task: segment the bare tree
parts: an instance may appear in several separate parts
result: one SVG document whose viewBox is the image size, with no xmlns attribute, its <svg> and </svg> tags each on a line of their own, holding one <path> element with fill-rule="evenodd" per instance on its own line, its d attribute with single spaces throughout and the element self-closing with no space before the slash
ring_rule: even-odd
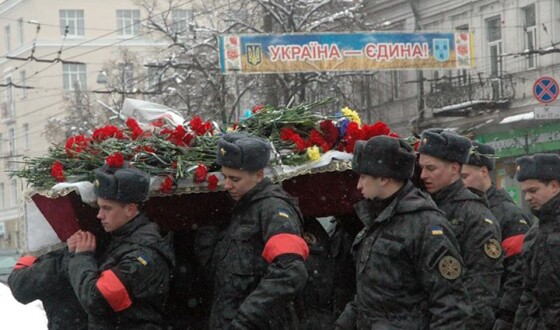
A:
<svg viewBox="0 0 560 330">
<path fill-rule="evenodd" d="M 255 0 L 237 1 L 215 0 L 185 2 L 178 0 L 137 0 L 148 14 L 145 26 L 156 38 L 161 37 L 169 42 L 169 47 L 147 66 L 158 72 L 158 83 L 155 89 L 161 92 L 160 101 L 183 112 L 187 116 L 197 113 L 225 122 L 231 121 L 243 100 L 244 104 L 268 103 L 278 105 L 285 105 L 295 102 L 313 101 L 330 96 L 338 97 L 344 105 L 360 108 L 368 108 L 372 103 L 372 94 L 368 92 L 372 87 L 375 76 L 370 72 L 328 73 L 321 72 L 249 75 L 220 75 L 218 37 L 223 34 L 260 33 L 288 33 L 348 31 L 368 30 L 361 13 L 364 1 L 321 0 Z"/>
</svg>

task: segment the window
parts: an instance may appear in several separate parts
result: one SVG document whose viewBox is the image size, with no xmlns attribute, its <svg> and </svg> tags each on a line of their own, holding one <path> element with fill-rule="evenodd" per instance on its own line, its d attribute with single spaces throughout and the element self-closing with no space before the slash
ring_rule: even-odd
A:
<svg viewBox="0 0 560 330">
<path fill-rule="evenodd" d="M 5 206 L 5 190 L 4 183 L 0 183 L 0 209 L 3 209 Z"/>
<path fill-rule="evenodd" d="M 22 89 L 21 87 L 21 96 L 22 98 L 26 98 L 27 96 L 27 91 L 26 72 L 25 70 L 21 70 L 20 73 L 20 81 L 19 85 L 23 87 Z"/>
<path fill-rule="evenodd" d="M 151 90 L 156 89 L 158 85 L 160 82 L 160 77 L 162 69 L 158 67 L 152 66 L 148 66 L 147 69 L 147 83 L 146 85 L 147 89 Z"/>
<path fill-rule="evenodd" d="M 9 155 L 10 156 L 14 156 L 16 153 L 16 140 L 15 129 L 14 127 L 10 127 L 8 131 L 8 141 L 9 147 L 8 145 L 9 151 L 8 149 Z"/>
<path fill-rule="evenodd" d="M 9 76 L 5 78 L 5 83 L 7 87 L 5 89 L 5 113 L 3 113 L 4 118 L 13 118 L 15 115 L 15 107 L 13 93 L 14 89 L 12 85 L 12 80 L 11 76 Z"/>
<path fill-rule="evenodd" d="M 10 179 L 10 197 L 11 195 L 10 203 L 10 207 L 17 207 L 18 197 L 17 183 L 16 179 L 12 179 L 11 181 Z"/>
<path fill-rule="evenodd" d="M 60 32 L 63 37 L 67 28 L 68 30 L 68 36 L 84 36 L 84 10 L 59 10 Z"/>
<path fill-rule="evenodd" d="M 24 23 L 23 18 L 19 18 L 18 21 L 18 30 L 19 44 L 21 45 L 23 44 L 25 40 L 24 39 Z"/>
<path fill-rule="evenodd" d="M 130 92 L 133 90 L 134 86 L 134 67 L 133 63 L 119 63 L 118 67 L 119 69 L 119 73 L 120 81 L 125 90 L 125 91 Z"/>
<path fill-rule="evenodd" d="M 83 90 L 87 88 L 86 81 L 86 64 L 63 64 L 63 84 L 64 90 L 69 91 L 73 91 L 76 86 Z"/>
<path fill-rule="evenodd" d="M 24 150 L 29 150 L 30 145 L 29 132 L 29 125 L 30 124 L 26 123 L 24 124 L 23 125 L 23 144 Z"/>
<path fill-rule="evenodd" d="M 487 36 L 489 59 L 489 65 L 493 95 L 493 99 L 499 99 L 501 96 L 501 86 L 502 64 L 502 41 L 501 20 L 499 15 L 486 20 Z"/>
<path fill-rule="evenodd" d="M 6 25 L 4 28 L 5 46 L 5 51 L 8 52 L 11 50 L 11 30 L 10 25 Z"/>
<path fill-rule="evenodd" d="M 391 79 L 392 95 L 392 99 L 394 100 L 398 100 L 400 96 L 400 89 L 399 91 L 400 85 L 400 72 L 398 71 L 392 71 L 391 74 Z"/>
<path fill-rule="evenodd" d="M 190 30 L 190 22 L 192 22 L 193 16 L 192 11 L 188 10 L 178 9 L 172 10 L 172 23 L 171 21 L 170 31 L 174 34 L 182 35 L 186 35 Z"/>
<path fill-rule="evenodd" d="M 525 51 L 532 51 L 536 49 L 536 32 L 537 30 L 536 25 L 535 4 L 533 4 L 523 8 L 524 21 L 525 39 Z M 527 68 L 534 68 L 536 65 L 536 54 L 531 54 L 526 57 L 526 62 Z"/>
<path fill-rule="evenodd" d="M 138 35 L 140 32 L 141 25 L 140 24 L 140 10 L 117 10 L 117 28 L 119 31 L 119 35 L 125 36 L 129 36 Z"/>
</svg>

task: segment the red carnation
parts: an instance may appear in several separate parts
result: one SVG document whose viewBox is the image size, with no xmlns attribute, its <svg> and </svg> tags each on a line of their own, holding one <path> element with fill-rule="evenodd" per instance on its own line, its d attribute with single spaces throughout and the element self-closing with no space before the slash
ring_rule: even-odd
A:
<svg viewBox="0 0 560 330">
<path fill-rule="evenodd" d="M 153 121 L 149 124 L 155 127 L 163 127 L 164 125 L 165 124 L 163 119 L 161 118 L 158 119 Z"/>
<path fill-rule="evenodd" d="M 358 124 L 355 122 L 350 122 L 348 125 L 347 132 L 345 136 L 346 143 L 345 150 L 347 152 L 352 153 L 354 149 L 355 143 L 356 141 L 365 139 L 364 138 L 364 132 L 360 129 Z"/>
<path fill-rule="evenodd" d="M 109 165 L 111 167 L 118 168 L 122 167 L 124 163 L 124 159 L 123 155 L 119 152 L 116 152 L 110 155 L 105 159 L 105 163 Z"/>
<path fill-rule="evenodd" d="M 170 177 L 166 177 L 164 181 L 162 183 L 159 190 L 162 193 L 167 194 L 171 192 L 174 184 L 172 179 Z"/>
<path fill-rule="evenodd" d="M 186 132 L 186 131 L 182 125 L 177 125 L 179 126 L 176 126 L 175 130 L 166 129 L 162 130 L 161 134 L 169 134 L 167 138 L 167 140 L 178 146 L 190 146 L 194 138 L 193 134 L 187 133 Z"/>
<path fill-rule="evenodd" d="M 334 124 L 331 120 L 325 120 L 320 123 L 320 128 L 323 135 L 325 141 L 332 146 L 336 143 L 339 134 L 338 130 Z"/>
<path fill-rule="evenodd" d="M 63 164 L 58 161 L 56 161 L 52 164 L 51 169 L 51 174 L 57 182 L 61 182 L 65 181 L 65 178 L 63 168 Z"/>
<path fill-rule="evenodd" d="M 126 122 L 127 127 L 130 129 L 131 133 L 131 138 L 134 140 L 143 135 L 144 132 L 135 119 L 132 118 L 128 118 Z"/>
<path fill-rule="evenodd" d="M 107 125 L 107 126 L 100 128 L 98 128 L 94 131 L 92 136 L 93 140 L 98 141 L 98 142 L 106 140 L 110 138 L 124 139 L 124 135 L 122 131 L 118 127 L 111 125 Z"/>
<path fill-rule="evenodd" d="M 306 150 L 307 146 L 306 142 L 301 137 L 301 136 L 293 131 L 293 129 L 289 128 L 285 128 L 281 130 L 280 135 L 281 139 L 285 141 L 289 141 L 296 145 L 296 149 L 298 152 L 302 152 Z"/>
<path fill-rule="evenodd" d="M 196 183 L 201 183 L 205 181 L 206 179 L 206 175 L 208 174 L 208 170 L 206 166 L 202 164 L 200 164 L 196 169 L 193 177 L 193 181 Z"/>
<path fill-rule="evenodd" d="M 208 178 L 208 188 L 209 190 L 213 190 L 217 189 L 219 180 L 217 176 L 215 175 L 210 175 Z"/>
<path fill-rule="evenodd" d="M 387 135 L 390 133 L 390 129 L 387 125 L 387 124 L 381 121 L 379 121 L 374 124 L 369 126 L 365 125 L 363 128 L 364 134 L 364 139 L 367 140 L 372 137 L 382 135 Z"/>
<path fill-rule="evenodd" d="M 205 122 L 203 123 L 202 119 L 198 116 L 194 116 L 189 123 L 189 125 L 192 131 L 198 136 L 204 135 L 207 131 L 208 132 L 212 130 L 212 125 L 210 121 Z"/>
<path fill-rule="evenodd" d="M 263 108 L 264 110 L 265 106 L 261 104 L 257 105 L 255 105 L 251 111 L 254 114 L 260 112 Z"/>
<path fill-rule="evenodd" d="M 65 150 L 68 156 L 70 157 L 74 157 L 76 153 L 82 153 L 80 152 L 86 151 L 91 140 L 83 135 L 76 135 L 78 136 L 73 136 L 68 138 L 65 145 Z"/>
</svg>

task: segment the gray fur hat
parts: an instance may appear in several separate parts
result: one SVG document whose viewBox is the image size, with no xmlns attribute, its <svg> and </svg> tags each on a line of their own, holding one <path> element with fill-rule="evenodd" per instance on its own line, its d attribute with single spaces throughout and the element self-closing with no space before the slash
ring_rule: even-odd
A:
<svg viewBox="0 0 560 330">
<path fill-rule="evenodd" d="M 452 162 L 456 162 L 462 165 L 467 163 L 472 145 L 470 140 L 467 138 L 445 130 L 438 128 L 436 129 L 427 129 L 422 134 L 420 144 L 418 151 L 420 154 L 424 154 Z"/>
<path fill-rule="evenodd" d="M 472 144 L 474 149 L 470 155 L 467 164 L 480 167 L 486 166 L 490 172 L 495 168 L 495 157 L 494 159 L 495 152 L 494 148 L 489 145 L 480 143 L 473 140 Z"/>
<path fill-rule="evenodd" d="M 242 132 L 235 132 L 223 136 L 217 143 L 217 148 L 216 161 L 218 165 L 231 168 L 239 169 L 252 172 L 265 168 L 269 164 L 271 149 L 270 143 L 264 140 L 247 134 Z"/>
<path fill-rule="evenodd" d="M 141 203 L 147 200 L 149 196 L 150 178 L 149 174 L 139 169 L 125 165 L 125 167 L 119 168 L 110 167 L 106 164 L 95 170 L 94 192 L 99 197 L 124 203 Z"/>
<path fill-rule="evenodd" d="M 556 180 L 560 181 L 560 156 L 556 154 L 536 154 L 532 156 L 526 156 L 516 159 L 517 169 L 516 179 L 519 181 L 524 181 L 529 179 L 544 180 Z"/>
<path fill-rule="evenodd" d="M 401 139 L 385 136 L 377 136 L 371 138 L 367 141 L 357 141 L 355 145 L 352 163 L 352 169 L 357 173 L 370 175 L 376 177 L 385 177 L 405 181 L 411 177 L 413 173 L 416 158 L 410 145 Z"/>
</svg>

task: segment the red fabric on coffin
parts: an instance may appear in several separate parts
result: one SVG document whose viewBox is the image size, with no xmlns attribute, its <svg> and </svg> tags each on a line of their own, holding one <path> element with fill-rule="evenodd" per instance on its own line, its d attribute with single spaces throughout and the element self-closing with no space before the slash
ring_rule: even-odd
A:
<svg viewBox="0 0 560 330">
<path fill-rule="evenodd" d="M 362 197 L 356 188 L 358 175 L 351 170 L 308 174 L 295 177 L 281 182 L 284 189 L 298 199 L 300 208 L 304 216 L 314 217 L 331 216 L 345 216 L 354 214 L 353 205 Z M 194 193 L 187 194 L 151 197 L 145 205 L 145 209 L 150 219 L 157 222 L 165 230 L 183 230 L 194 229 L 195 225 L 214 224 L 223 224 L 229 221 L 231 202 L 224 191 L 216 192 Z M 65 196 L 54 199 L 37 194 L 32 197 L 38 207 L 63 242 L 78 229 L 86 230 L 102 236 L 104 232 L 96 217 L 97 209 L 83 203 L 77 193 L 73 192 Z"/>
</svg>

